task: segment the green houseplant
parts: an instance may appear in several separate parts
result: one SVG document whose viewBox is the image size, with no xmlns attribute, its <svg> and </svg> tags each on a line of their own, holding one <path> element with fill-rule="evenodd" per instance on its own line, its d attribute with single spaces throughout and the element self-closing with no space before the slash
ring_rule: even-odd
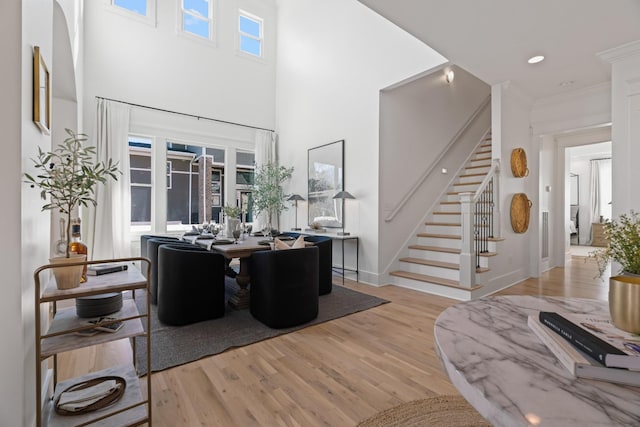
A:
<svg viewBox="0 0 640 427">
<path fill-rule="evenodd" d="M 52 151 L 47 152 L 38 147 L 38 155 L 33 161 L 38 175 L 24 174 L 27 183 L 39 188 L 42 199 L 48 201 L 43 205 L 42 210 L 58 210 L 66 219 L 66 245 L 65 258 L 70 258 L 69 242 L 71 242 L 71 215 L 75 208 L 79 206 L 97 205 L 95 198 L 95 188 L 98 183 L 104 184 L 109 179 L 117 180 L 118 164 L 109 159 L 105 162 L 95 162 L 96 147 L 83 145 L 89 138 L 84 134 L 78 134 L 67 128 L 68 137 Z"/>
<path fill-rule="evenodd" d="M 257 168 L 255 173 L 252 197 L 253 197 L 253 208 L 255 213 L 266 213 L 268 223 L 267 227 L 274 229 L 273 224 L 274 218 L 278 218 L 281 213 L 288 208 L 285 202 L 287 197 L 281 185 L 291 178 L 294 168 L 290 167 L 279 166 L 275 163 L 268 163 Z"/>
<path fill-rule="evenodd" d="M 598 266 L 599 276 L 602 277 L 609 262 L 614 261 L 621 265 L 618 273 L 631 274 L 635 274 L 640 275 L 640 215 L 636 212 L 632 210 L 629 214 L 621 214 L 618 220 L 607 221 L 604 225 L 604 232 L 609 242 L 609 246 L 602 248 L 590 253 L 590 254 L 596 261 Z"/>
<path fill-rule="evenodd" d="M 640 333 L 640 215 L 632 210 L 629 215 L 623 213 L 618 220 L 609 221 L 604 224 L 604 232 L 609 241 L 609 246 L 590 253 L 596 260 L 600 277 L 603 276 L 609 262 L 614 261 L 621 265 L 618 274 L 609 278 L 609 308 L 612 324 L 621 329 L 633 333 Z"/>
</svg>

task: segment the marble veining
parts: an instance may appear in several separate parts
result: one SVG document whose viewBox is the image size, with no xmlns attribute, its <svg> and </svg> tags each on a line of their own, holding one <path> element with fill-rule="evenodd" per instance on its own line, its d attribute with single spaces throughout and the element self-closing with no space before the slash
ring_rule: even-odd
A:
<svg viewBox="0 0 640 427">
<path fill-rule="evenodd" d="M 527 317 L 540 311 L 588 313 L 608 315 L 608 302 L 587 299 L 522 296 L 495 296 L 458 304 L 445 310 L 436 321 L 434 334 L 439 357 L 450 379 L 464 397 L 489 421 L 496 426 L 640 426 L 640 387 L 625 386 L 602 381 L 574 378 L 527 326 Z"/>
</svg>

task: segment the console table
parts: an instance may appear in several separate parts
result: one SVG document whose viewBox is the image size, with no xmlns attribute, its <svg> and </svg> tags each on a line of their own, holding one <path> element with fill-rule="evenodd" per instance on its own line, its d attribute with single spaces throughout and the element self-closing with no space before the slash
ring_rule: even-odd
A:
<svg viewBox="0 0 640 427">
<path fill-rule="evenodd" d="M 342 262 L 341 267 L 336 267 L 332 266 L 334 272 L 337 268 L 341 273 L 344 281 L 344 271 L 356 272 L 356 281 L 359 281 L 359 236 L 351 234 L 347 235 L 340 235 L 336 233 L 316 232 L 306 230 L 301 234 L 323 236 L 328 237 L 332 239 L 332 241 L 338 241 L 341 243 L 342 255 Z M 356 263 L 355 268 L 349 268 L 345 267 L 345 241 L 349 240 L 355 240 L 356 250 Z"/>
<path fill-rule="evenodd" d="M 496 426 L 597 426 L 640 425 L 640 387 L 625 386 L 602 381 L 574 378 L 527 326 L 527 316 L 543 311 L 608 314 L 608 302 L 584 299 L 523 296 L 497 296 L 461 303 L 446 309 L 436 320 L 434 331 L 435 344 L 441 361 L 449 378 L 463 396 L 477 409 L 480 414 Z"/>
</svg>

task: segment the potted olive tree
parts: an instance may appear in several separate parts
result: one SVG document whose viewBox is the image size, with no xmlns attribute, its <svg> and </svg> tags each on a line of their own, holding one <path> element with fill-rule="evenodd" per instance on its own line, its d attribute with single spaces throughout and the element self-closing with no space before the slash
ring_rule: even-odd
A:
<svg viewBox="0 0 640 427">
<path fill-rule="evenodd" d="M 40 189 L 42 200 L 49 200 L 43 205 L 42 210 L 57 210 L 66 217 L 66 243 L 65 259 L 71 259 L 69 244 L 71 240 L 71 216 L 75 208 L 80 206 L 97 205 L 95 198 L 95 186 L 99 183 L 104 184 L 109 179 L 117 180 L 118 165 L 110 159 L 105 162 L 95 162 L 96 147 L 83 145 L 89 138 L 84 134 L 77 134 L 69 129 L 65 129 L 69 136 L 51 152 L 45 152 L 39 146 L 37 158 L 32 159 L 38 172 L 36 176 L 25 173 L 26 182 Z M 71 267 L 53 269 L 59 288 L 70 288 L 79 286 L 79 273 L 76 281 L 74 273 L 70 279 L 72 283 L 65 283 L 65 279 L 57 280 L 64 269 L 68 274 Z M 60 262 L 56 259 L 51 259 L 52 263 Z M 70 262 L 79 262 L 77 258 Z M 82 265 L 78 271 L 82 272 Z"/>
<path fill-rule="evenodd" d="M 603 276 L 610 261 L 614 261 L 619 264 L 619 271 L 609 279 L 609 304 L 612 323 L 619 328 L 634 333 L 640 333 L 640 215 L 632 210 L 629 215 L 623 214 L 616 220 L 609 221 L 604 224 L 604 232 L 609 242 L 608 246 L 590 253 L 590 256 L 594 257 L 598 265 L 599 275 Z"/>
<path fill-rule="evenodd" d="M 278 230 L 277 224 L 274 223 L 282 212 L 288 208 L 285 203 L 287 195 L 284 192 L 282 184 L 291 178 L 294 169 L 293 167 L 287 168 L 283 166 L 279 166 L 275 163 L 268 163 L 257 168 L 254 178 L 254 182 L 252 195 L 253 199 L 253 208 L 255 213 L 266 213 L 267 221 L 267 231 Z"/>
</svg>

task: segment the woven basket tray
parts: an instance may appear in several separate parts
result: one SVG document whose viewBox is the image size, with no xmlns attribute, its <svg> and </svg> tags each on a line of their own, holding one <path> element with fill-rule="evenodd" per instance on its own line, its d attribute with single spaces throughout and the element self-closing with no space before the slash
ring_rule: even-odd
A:
<svg viewBox="0 0 640 427">
<path fill-rule="evenodd" d="M 61 392 L 56 399 L 54 403 L 55 412 L 60 415 L 78 415 L 83 414 L 104 408 L 117 402 L 124 394 L 126 386 L 126 382 L 124 378 L 116 376 L 105 376 L 85 381 L 71 386 Z M 78 411 L 68 411 L 58 406 L 60 398 L 63 392 L 75 391 L 91 387 L 108 380 L 114 380 L 122 386 L 113 392 L 90 405 Z"/>
<path fill-rule="evenodd" d="M 532 203 L 527 197 L 525 193 L 517 193 L 512 197 L 511 208 L 511 222 L 514 232 L 519 233 L 523 233 L 527 231 L 529 224 L 530 214 L 530 210 Z"/>
<path fill-rule="evenodd" d="M 512 151 L 511 158 L 511 167 L 514 177 L 521 177 L 528 176 L 529 172 L 527 165 L 526 151 L 522 148 L 517 148 Z"/>
</svg>

